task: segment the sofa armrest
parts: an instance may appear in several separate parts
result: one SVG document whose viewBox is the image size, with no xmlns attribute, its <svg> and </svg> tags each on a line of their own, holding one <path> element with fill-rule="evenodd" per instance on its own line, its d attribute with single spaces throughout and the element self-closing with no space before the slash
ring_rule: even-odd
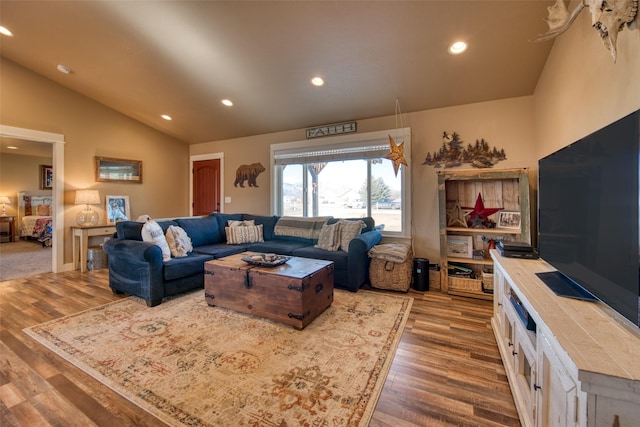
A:
<svg viewBox="0 0 640 427">
<path fill-rule="evenodd" d="M 369 270 L 370 260 L 368 254 L 369 250 L 380 242 L 382 238 L 382 234 L 377 230 L 373 230 L 368 232 L 361 234 L 353 239 L 349 244 L 348 259 L 347 263 L 348 267 L 348 289 L 355 292 L 363 285 L 369 282 Z"/>
</svg>

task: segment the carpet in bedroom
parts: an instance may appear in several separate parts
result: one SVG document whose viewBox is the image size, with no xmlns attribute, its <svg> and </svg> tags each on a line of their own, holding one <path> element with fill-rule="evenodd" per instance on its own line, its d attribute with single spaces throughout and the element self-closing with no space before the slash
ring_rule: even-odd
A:
<svg viewBox="0 0 640 427">
<path fill-rule="evenodd" d="M 36 241 L 21 241 L 0 243 L 0 281 L 26 277 L 52 271 L 52 247 L 43 247 L 41 243 Z"/>
</svg>

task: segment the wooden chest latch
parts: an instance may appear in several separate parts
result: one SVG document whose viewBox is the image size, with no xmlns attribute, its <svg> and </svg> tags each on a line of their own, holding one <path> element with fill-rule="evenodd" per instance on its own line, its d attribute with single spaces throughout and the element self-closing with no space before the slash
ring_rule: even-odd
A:
<svg viewBox="0 0 640 427">
<path fill-rule="evenodd" d="M 246 289 L 251 289 L 253 286 L 253 280 L 249 273 L 249 269 L 248 271 L 247 269 L 244 284 Z"/>
<path fill-rule="evenodd" d="M 291 318 L 301 321 L 303 321 L 306 317 L 310 315 L 310 310 L 307 311 L 307 312 L 300 315 L 297 315 L 292 313 L 288 313 L 288 317 Z"/>
</svg>

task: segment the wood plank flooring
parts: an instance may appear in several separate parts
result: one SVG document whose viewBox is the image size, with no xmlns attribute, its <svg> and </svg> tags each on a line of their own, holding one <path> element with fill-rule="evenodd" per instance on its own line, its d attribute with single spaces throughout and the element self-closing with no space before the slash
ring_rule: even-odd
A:
<svg viewBox="0 0 640 427">
<path fill-rule="evenodd" d="M 520 426 L 518 418 L 490 324 L 491 302 L 444 295 L 437 292 L 422 292 L 409 291 L 409 295 L 415 298 L 412 311 L 370 425 L 382 427 L 423 426 Z M 0 282 L 0 426 L 161 426 L 165 424 L 46 349 L 22 332 L 23 328 L 74 313 L 122 298 L 112 294 L 108 286 L 108 271 L 104 269 L 85 273 L 73 272 L 43 274 L 27 278 Z"/>
</svg>

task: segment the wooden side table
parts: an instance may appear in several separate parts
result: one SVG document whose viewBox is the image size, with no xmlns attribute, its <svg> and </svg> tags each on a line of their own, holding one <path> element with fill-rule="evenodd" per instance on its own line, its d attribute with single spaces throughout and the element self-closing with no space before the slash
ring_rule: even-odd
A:
<svg viewBox="0 0 640 427">
<path fill-rule="evenodd" d="M 88 243 L 89 237 L 98 236 L 110 236 L 117 231 L 115 225 L 96 225 L 94 226 L 75 226 L 71 227 L 72 231 L 72 241 L 73 263 L 75 269 L 78 264 L 78 257 L 80 264 L 80 272 L 87 272 Z"/>
<path fill-rule="evenodd" d="M 9 242 L 11 242 L 15 241 L 15 217 L 13 216 L 0 216 L 0 227 L 2 223 L 3 224 L 8 224 L 8 234 Z M 3 230 L 0 234 L 3 238 L 5 234 Z"/>
</svg>

